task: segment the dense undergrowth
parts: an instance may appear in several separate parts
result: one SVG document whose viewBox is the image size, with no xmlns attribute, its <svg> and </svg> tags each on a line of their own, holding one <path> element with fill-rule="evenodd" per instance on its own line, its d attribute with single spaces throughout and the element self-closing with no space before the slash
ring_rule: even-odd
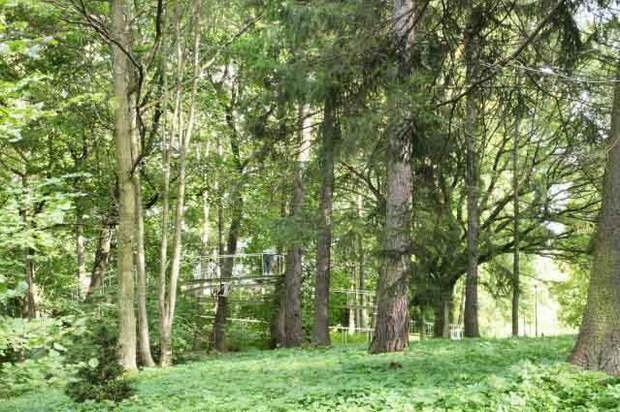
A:
<svg viewBox="0 0 620 412">
<path fill-rule="evenodd" d="M 379 411 L 597 411 L 620 410 L 620 380 L 599 374 L 580 371 L 564 362 L 573 342 L 571 337 L 548 338 L 535 339 L 471 340 L 457 342 L 433 340 L 414 343 L 405 354 L 368 355 L 362 345 L 339 346 L 327 349 L 259 351 L 213 356 L 165 370 L 154 369 L 141 372 L 134 380 L 136 395 L 118 404 L 75 404 L 60 391 L 52 390 L 30 394 L 0 402 L 0 411 L 40 411 L 99 410 L 109 409 L 127 411 L 260 411 Z"/>
</svg>

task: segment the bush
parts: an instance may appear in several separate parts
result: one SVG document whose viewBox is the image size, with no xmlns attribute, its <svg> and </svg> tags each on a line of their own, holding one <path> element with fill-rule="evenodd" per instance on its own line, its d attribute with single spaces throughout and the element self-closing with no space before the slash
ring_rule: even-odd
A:
<svg viewBox="0 0 620 412">
<path fill-rule="evenodd" d="M 62 386 L 75 370 L 75 366 L 65 361 L 67 348 L 73 336 L 78 335 L 84 331 L 84 320 L 79 318 L 67 317 L 51 320 L 52 319 L 29 320 L 17 318 L 0 317 L 0 398 L 6 398 L 16 396 L 27 392 L 55 386 Z"/>
<path fill-rule="evenodd" d="M 79 402 L 93 400 L 98 402 L 106 400 L 117 402 L 132 396 L 134 391 L 128 380 L 123 377 L 124 370 L 118 362 L 116 348 L 116 337 L 111 326 L 101 323 L 95 328 L 81 348 L 78 356 L 82 357 L 81 367 L 78 371 L 76 378 L 67 385 L 66 392 L 70 397 Z"/>
</svg>

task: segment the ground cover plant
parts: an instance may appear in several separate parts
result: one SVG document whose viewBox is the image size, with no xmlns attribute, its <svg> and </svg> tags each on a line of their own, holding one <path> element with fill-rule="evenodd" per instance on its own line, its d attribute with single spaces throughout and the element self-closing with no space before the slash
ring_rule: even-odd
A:
<svg viewBox="0 0 620 412">
<path fill-rule="evenodd" d="M 351 345 L 322 349 L 285 349 L 273 351 L 255 351 L 215 356 L 163 370 L 153 369 L 142 372 L 135 382 L 136 395 L 117 404 L 75 404 L 59 391 L 45 391 L 3 401 L 0 405 L 0 411 L 91 411 L 102 410 L 137 411 L 290 411 L 302 410 L 317 411 L 605 411 L 620 410 L 620 381 L 602 374 L 582 371 L 564 362 L 575 340 L 571 337 L 556 337 L 461 341 L 431 340 L 412 344 L 405 353 L 370 356 L 365 346 Z"/>
<path fill-rule="evenodd" d="M 11 410 L 339 410 L 588 411 L 617 409 L 620 345 L 620 0 L 312 0 L 0 0 L 0 408 Z"/>
</svg>

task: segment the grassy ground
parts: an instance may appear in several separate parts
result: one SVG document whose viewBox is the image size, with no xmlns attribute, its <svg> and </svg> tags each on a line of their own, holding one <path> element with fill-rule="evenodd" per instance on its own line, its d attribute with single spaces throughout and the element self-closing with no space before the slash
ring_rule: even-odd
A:
<svg viewBox="0 0 620 412">
<path fill-rule="evenodd" d="M 449 341 L 435 340 L 414 343 L 405 354 L 368 355 L 362 345 L 319 349 L 262 351 L 222 355 L 168 369 L 143 371 L 135 380 L 138 395 L 118 405 L 76 405 L 58 391 L 31 394 L 0 403 L 0 411 L 58 411 L 111 409 L 125 411 L 392 411 L 599 411 L 620 410 L 620 380 L 597 374 L 579 371 L 564 362 L 573 342 L 572 337 L 559 338 Z"/>
</svg>

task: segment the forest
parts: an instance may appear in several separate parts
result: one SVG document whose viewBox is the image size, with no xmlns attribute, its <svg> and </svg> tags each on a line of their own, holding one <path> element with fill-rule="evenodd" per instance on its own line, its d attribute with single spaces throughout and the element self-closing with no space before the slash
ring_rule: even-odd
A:
<svg viewBox="0 0 620 412">
<path fill-rule="evenodd" d="M 0 0 L 0 411 L 620 411 L 620 0 Z"/>
</svg>

